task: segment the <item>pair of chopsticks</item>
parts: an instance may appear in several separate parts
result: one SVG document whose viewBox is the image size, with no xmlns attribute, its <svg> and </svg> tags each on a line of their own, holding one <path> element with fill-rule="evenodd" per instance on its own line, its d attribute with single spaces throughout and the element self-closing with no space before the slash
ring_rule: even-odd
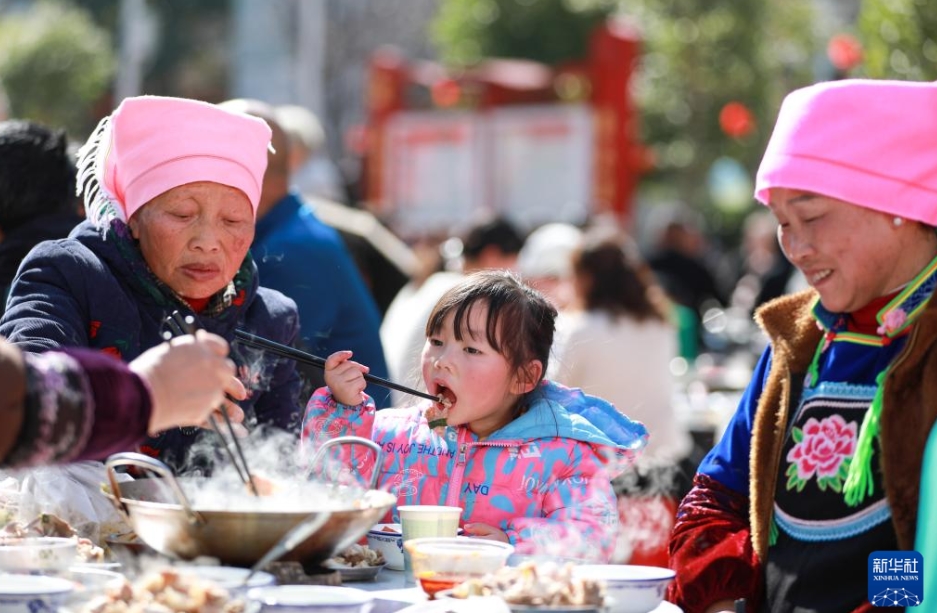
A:
<svg viewBox="0 0 937 613">
<path fill-rule="evenodd" d="M 210 425 L 221 441 L 242 482 L 247 485 L 255 496 L 260 496 L 250 471 L 244 454 L 227 411 L 223 405 L 219 410 L 227 427 L 228 437 L 223 434 L 219 425 L 213 414 L 209 418 Z M 189 334 L 194 334 L 196 330 L 192 316 L 184 316 L 176 309 L 163 321 L 169 329 L 168 338 Z"/>
<path fill-rule="evenodd" d="M 322 358 L 241 330 L 235 330 L 235 339 L 246 345 L 266 350 L 277 355 L 291 359 L 301 363 L 324 369 L 326 360 Z M 380 386 L 438 402 L 439 398 L 428 393 L 405 386 L 374 375 L 365 373 L 364 376 L 365 380 Z"/>
</svg>

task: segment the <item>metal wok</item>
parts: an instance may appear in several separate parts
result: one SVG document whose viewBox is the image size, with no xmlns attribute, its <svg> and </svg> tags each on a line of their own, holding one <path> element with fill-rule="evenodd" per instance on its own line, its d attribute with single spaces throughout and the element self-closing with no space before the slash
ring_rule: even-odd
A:
<svg viewBox="0 0 937 613">
<path fill-rule="evenodd" d="M 397 500 L 392 494 L 374 489 L 382 460 L 382 451 L 373 441 L 356 437 L 339 437 L 323 444 L 312 460 L 313 466 L 330 446 L 345 444 L 360 444 L 371 448 L 378 457 L 368 489 L 309 482 L 302 490 L 302 502 L 283 509 L 224 510 L 192 507 L 185 492 L 197 492 L 205 480 L 176 478 L 165 464 L 142 454 L 124 453 L 111 456 L 105 463 L 111 490 L 108 496 L 141 539 L 156 551 L 175 558 L 190 559 L 200 556 L 216 557 L 223 564 L 250 567 L 278 542 L 283 535 L 305 519 L 327 514 L 322 526 L 283 558 L 309 565 L 318 564 L 354 543 L 385 515 Z M 130 465 L 153 471 L 161 478 L 147 478 L 121 484 L 116 480 L 115 467 Z"/>
</svg>

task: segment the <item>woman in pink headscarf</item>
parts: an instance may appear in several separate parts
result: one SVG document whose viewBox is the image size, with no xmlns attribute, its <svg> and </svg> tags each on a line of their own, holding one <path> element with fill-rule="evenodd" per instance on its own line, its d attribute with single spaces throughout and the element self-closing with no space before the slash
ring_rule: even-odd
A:
<svg viewBox="0 0 937 613">
<path fill-rule="evenodd" d="M 872 553 L 913 549 L 922 458 L 926 438 L 937 417 L 937 305 L 932 299 L 937 280 L 937 83 L 847 80 L 809 86 L 787 95 L 757 175 L 756 197 L 779 219 L 779 241 L 787 258 L 802 272 L 812 288 L 765 304 L 755 317 L 771 341 L 724 436 L 699 466 L 692 490 L 681 504 L 671 543 L 671 566 L 679 573 L 667 596 L 690 613 L 732 611 L 735 599 L 747 599 L 747 610 L 776 613 L 869 611 L 880 596 L 869 582 Z M 899 604 L 914 604 L 910 591 Z"/>
<path fill-rule="evenodd" d="M 166 317 L 175 311 L 192 318 L 196 326 L 233 342 L 235 329 L 243 329 L 287 345 L 294 341 L 299 327 L 295 303 L 280 293 L 259 287 L 256 269 L 249 253 L 272 130 L 262 120 L 194 100 L 144 96 L 126 99 L 98 127 L 79 153 L 79 186 L 89 218 L 66 239 L 41 243 L 24 260 L 11 288 L 7 310 L 0 322 L 0 333 L 26 351 L 37 352 L 59 347 L 92 347 L 129 362 L 148 349 L 164 341 Z M 299 425 L 299 380 L 293 362 L 235 351 L 232 356 L 238 367 L 238 378 L 228 386 L 227 412 L 250 428 L 263 424 L 295 432 Z M 215 445 L 205 446 L 205 454 L 193 458 L 192 447 L 202 431 L 194 427 L 167 429 L 148 439 L 141 449 L 178 467 L 201 467 L 210 462 Z"/>
</svg>

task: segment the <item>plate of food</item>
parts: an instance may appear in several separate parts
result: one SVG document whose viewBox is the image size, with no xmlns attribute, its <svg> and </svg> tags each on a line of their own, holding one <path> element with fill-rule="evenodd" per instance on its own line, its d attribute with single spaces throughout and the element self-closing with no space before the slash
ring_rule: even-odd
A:
<svg viewBox="0 0 937 613">
<path fill-rule="evenodd" d="M 350 582 L 374 580 L 386 564 L 382 553 L 360 544 L 355 544 L 325 561 L 325 567 L 339 571 L 343 582 Z"/>
<path fill-rule="evenodd" d="M 607 597 L 604 582 L 574 575 L 572 564 L 559 564 L 552 562 L 525 562 L 517 566 L 505 567 L 480 579 L 471 579 L 451 589 L 437 594 L 437 598 L 464 599 L 495 596 L 501 598 L 513 613 L 602 613 L 609 610 L 611 599 Z"/>
</svg>

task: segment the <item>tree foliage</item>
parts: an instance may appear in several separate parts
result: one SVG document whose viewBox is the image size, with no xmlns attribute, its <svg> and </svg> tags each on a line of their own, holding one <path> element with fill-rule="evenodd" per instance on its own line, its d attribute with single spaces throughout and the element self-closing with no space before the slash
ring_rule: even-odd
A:
<svg viewBox="0 0 937 613">
<path fill-rule="evenodd" d="M 864 0 L 858 22 L 858 26 L 864 47 L 864 62 L 860 70 L 866 77 L 932 81 L 937 79 L 937 4 L 929 0 Z"/>
<path fill-rule="evenodd" d="M 442 59 L 450 65 L 461 66 L 471 65 L 487 57 L 504 57 L 529 59 L 553 65 L 568 61 L 581 59 L 586 55 L 589 33 L 615 9 L 615 0 L 442 0 L 438 13 L 431 26 L 433 39 L 440 49 Z"/>
<path fill-rule="evenodd" d="M 490 56 L 522 57 L 552 64 L 583 57 L 591 30 L 610 13 L 633 21 L 642 34 L 643 53 L 634 81 L 633 93 L 641 128 L 641 141 L 652 150 L 656 168 L 644 183 L 662 186 L 668 196 L 705 209 L 708 203 L 707 176 L 715 161 L 727 157 L 738 161 L 751 175 L 757 167 L 784 93 L 814 81 L 814 59 L 827 33 L 819 31 L 810 0 L 773 0 L 746 2 L 735 0 L 655 0 L 573 1 L 553 0 L 442 0 L 433 28 L 443 59 L 463 65 Z M 720 127 L 719 113 L 731 101 L 745 106 L 754 117 L 754 130 L 745 136 L 730 136 Z"/>
<path fill-rule="evenodd" d="M 51 126 L 63 127 L 74 137 L 86 135 L 94 125 L 91 108 L 108 90 L 116 66 L 109 34 L 97 26 L 85 11 L 66 3 L 44 0 L 30 6 L 29 10 L 11 13 L 0 19 L 0 76 L 10 100 L 11 116 L 39 121 Z"/>
</svg>

